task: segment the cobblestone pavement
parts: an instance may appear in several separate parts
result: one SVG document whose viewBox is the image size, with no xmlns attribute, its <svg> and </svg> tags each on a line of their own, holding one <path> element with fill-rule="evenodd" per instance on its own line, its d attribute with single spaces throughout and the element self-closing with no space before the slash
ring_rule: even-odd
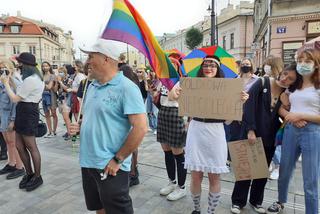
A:
<svg viewBox="0 0 320 214">
<path fill-rule="evenodd" d="M 74 144 L 70 141 L 64 141 L 60 136 L 64 133 L 60 130 L 57 137 L 48 139 L 44 138 L 38 139 L 38 143 L 42 158 L 42 173 L 44 184 L 36 190 L 28 193 L 18 189 L 18 183 L 20 178 L 13 180 L 6 180 L 4 176 L 0 176 L 0 214 L 14 214 L 18 213 L 29 214 L 40 214 L 55 213 L 68 214 L 93 213 L 86 210 L 82 189 L 80 171 L 78 162 L 79 142 Z M 140 184 L 131 188 L 130 193 L 133 200 L 135 213 L 140 214 L 167 214 L 192 213 L 192 202 L 189 191 L 187 197 L 175 202 L 168 202 L 166 198 L 159 195 L 159 189 L 168 183 L 164 163 L 164 156 L 159 144 L 155 140 L 155 136 L 149 132 L 139 149 L 139 158 Z M 299 163 L 290 187 L 289 202 L 286 206 L 284 213 L 289 214 L 295 213 L 300 214 L 304 213 L 304 201 L 302 188 L 301 167 Z M 230 173 L 222 176 L 222 199 L 218 208 L 217 213 L 230 213 L 231 202 L 230 197 L 234 182 L 233 174 Z M 268 181 L 265 193 L 265 198 L 263 206 L 267 207 L 276 200 L 277 194 L 277 181 Z M 205 213 L 207 200 L 208 188 L 208 181 L 205 177 L 204 182 L 202 196 L 202 207 L 203 213 Z M 254 212 L 249 206 L 245 206 L 242 213 L 249 214 Z M 5 166 L 5 161 L 0 161 L 0 167 Z M 188 174 L 187 183 L 189 189 L 190 177 Z"/>
</svg>

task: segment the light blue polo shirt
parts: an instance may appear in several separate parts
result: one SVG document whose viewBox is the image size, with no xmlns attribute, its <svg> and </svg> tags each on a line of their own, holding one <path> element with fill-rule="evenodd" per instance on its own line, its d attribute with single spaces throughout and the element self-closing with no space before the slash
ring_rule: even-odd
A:
<svg viewBox="0 0 320 214">
<path fill-rule="evenodd" d="M 124 144 L 127 137 L 131 129 L 131 125 L 129 120 L 128 115 L 145 113 L 146 109 L 142 97 L 141 93 L 137 85 L 124 76 L 122 72 L 119 72 L 112 80 L 107 83 L 102 85 L 95 81 L 89 86 L 83 108 L 83 117 L 80 135 L 80 166 L 86 168 L 104 169 L 108 163 Z M 120 168 L 125 171 L 130 171 L 131 161 L 131 155 L 126 158 Z"/>
</svg>

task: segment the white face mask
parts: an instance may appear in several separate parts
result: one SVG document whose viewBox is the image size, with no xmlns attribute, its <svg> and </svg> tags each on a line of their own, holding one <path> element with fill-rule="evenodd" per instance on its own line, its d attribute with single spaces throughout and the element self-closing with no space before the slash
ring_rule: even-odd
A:
<svg viewBox="0 0 320 214">
<path fill-rule="evenodd" d="M 314 63 L 313 62 L 311 63 L 298 63 L 296 68 L 298 73 L 301 75 L 309 75 L 313 73 L 315 69 Z"/>
<path fill-rule="evenodd" d="M 271 67 L 270 65 L 265 65 L 264 68 L 265 73 L 269 76 L 271 75 L 271 70 L 272 72 Z"/>
</svg>

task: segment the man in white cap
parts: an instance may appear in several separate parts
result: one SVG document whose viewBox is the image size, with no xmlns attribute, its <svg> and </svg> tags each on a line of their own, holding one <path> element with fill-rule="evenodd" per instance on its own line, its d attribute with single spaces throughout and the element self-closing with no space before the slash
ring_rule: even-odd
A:
<svg viewBox="0 0 320 214">
<path fill-rule="evenodd" d="M 83 119 L 81 125 L 80 161 L 85 199 L 88 210 L 95 211 L 99 214 L 105 213 L 120 214 L 124 213 L 129 214 L 133 213 L 132 201 L 129 195 L 129 174 L 131 162 L 131 153 L 138 147 L 147 131 L 145 108 L 139 88 L 130 80 L 125 77 L 121 71 L 118 71 L 118 60 L 120 53 L 119 47 L 117 42 L 108 40 L 98 39 L 96 43 L 92 47 L 82 51 L 88 54 L 87 64 L 92 68 L 92 75 L 95 80 L 90 85 L 87 90 L 87 94 L 83 106 Z M 71 124 L 71 134 L 76 134 L 80 129 L 79 124 Z"/>
</svg>

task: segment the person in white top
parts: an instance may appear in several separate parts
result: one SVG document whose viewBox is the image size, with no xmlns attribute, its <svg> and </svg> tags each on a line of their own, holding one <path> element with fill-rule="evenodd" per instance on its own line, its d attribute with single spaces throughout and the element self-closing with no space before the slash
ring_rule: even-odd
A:
<svg viewBox="0 0 320 214">
<path fill-rule="evenodd" d="M 191 214 L 200 214 L 200 210 L 201 184 L 203 179 L 204 173 L 208 173 L 209 184 L 208 205 L 207 214 L 214 214 L 219 203 L 221 189 L 220 180 L 220 174 L 228 173 L 230 169 L 226 166 L 227 156 L 227 146 L 223 124 L 224 120 L 220 120 L 212 118 L 200 118 L 194 117 L 190 122 L 187 135 L 185 151 L 185 168 L 191 171 L 191 181 L 190 188 L 191 194 L 194 204 L 194 210 Z M 215 56 L 206 56 L 203 61 L 196 77 L 207 78 L 224 78 L 223 72 L 220 68 L 220 59 Z M 180 96 L 181 88 L 177 87 L 174 96 L 170 96 L 169 99 L 176 99 Z M 244 102 L 248 98 L 248 94 L 243 91 L 240 96 Z"/>
<path fill-rule="evenodd" d="M 280 164 L 280 168 L 278 184 L 278 201 L 273 203 L 268 209 L 269 213 L 280 213 L 284 207 L 283 203 L 287 203 L 288 187 L 297 160 L 302 153 L 302 170 L 304 187 L 305 201 L 305 214 L 314 214 L 318 213 L 319 205 L 319 198 L 318 194 L 319 188 L 318 184 L 320 172 L 320 75 L 320 52 L 315 50 L 305 50 L 298 55 L 297 64 L 297 72 L 302 76 L 302 80 L 295 91 L 289 95 L 289 100 L 291 105 L 290 112 L 285 112 L 285 120 L 287 124 L 285 127 L 282 146 L 282 154 Z"/>
<path fill-rule="evenodd" d="M 39 150 L 38 150 L 35 137 L 39 120 L 39 103 L 41 99 L 44 88 L 44 83 L 41 75 L 39 71 L 36 67 L 37 63 L 35 58 L 31 53 L 23 52 L 16 59 L 19 63 L 19 69 L 20 67 L 23 82 L 17 89 L 16 94 L 11 88 L 9 84 L 9 78 L 6 74 L 1 76 L 1 79 L 12 102 L 18 103 L 16 107 L 16 114 L 14 126 L 16 131 L 16 144 L 18 151 L 26 170 L 26 174 L 19 184 L 19 189 L 26 189 L 27 191 L 31 191 L 39 187 L 43 182 L 41 175 L 41 158 Z M 31 157 L 32 158 L 33 168 L 31 164 Z"/>
<path fill-rule="evenodd" d="M 160 195 L 167 196 L 167 200 L 174 201 L 186 196 L 186 192 L 185 183 L 186 179 L 187 171 L 184 167 L 184 163 L 185 157 L 184 158 L 185 135 L 185 126 L 183 117 L 178 115 L 178 101 L 171 101 L 168 99 L 168 95 L 173 92 L 178 85 L 178 82 L 174 88 L 169 92 L 166 87 L 162 86 L 160 90 L 160 104 L 161 106 L 158 113 L 157 140 L 161 145 L 162 149 L 165 154 L 165 163 L 169 181 L 168 185 L 160 189 Z M 179 61 L 173 57 L 169 57 L 175 68 L 179 71 L 181 65 Z M 176 181 L 176 170 L 178 179 Z"/>
</svg>

